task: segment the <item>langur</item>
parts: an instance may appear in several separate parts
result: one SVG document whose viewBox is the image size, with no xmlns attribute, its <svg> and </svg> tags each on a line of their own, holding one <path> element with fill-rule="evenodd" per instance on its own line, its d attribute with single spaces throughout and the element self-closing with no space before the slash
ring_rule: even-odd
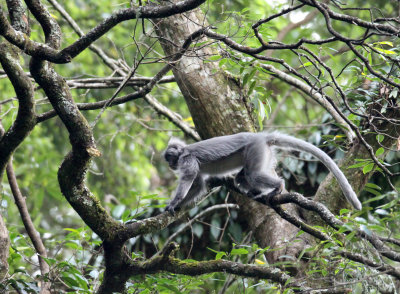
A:
<svg viewBox="0 0 400 294">
<path fill-rule="evenodd" d="M 272 147 L 302 151 L 310 153 L 320 160 L 335 176 L 348 202 L 355 208 L 360 210 L 362 206 L 355 193 L 344 175 L 332 159 L 324 152 L 315 146 L 305 141 L 284 134 L 274 133 L 243 133 L 213 138 L 188 145 L 176 138 L 171 138 L 164 153 L 164 157 L 172 170 L 177 171 L 180 179 L 173 199 L 165 209 L 172 214 L 181 208 L 188 205 L 206 194 L 206 182 L 209 177 L 221 178 L 227 176 L 234 176 L 235 186 L 244 194 L 251 198 L 264 204 L 268 203 L 269 197 L 280 194 L 284 187 L 284 181 L 267 173 L 275 167 L 276 161 Z"/>
</svg>

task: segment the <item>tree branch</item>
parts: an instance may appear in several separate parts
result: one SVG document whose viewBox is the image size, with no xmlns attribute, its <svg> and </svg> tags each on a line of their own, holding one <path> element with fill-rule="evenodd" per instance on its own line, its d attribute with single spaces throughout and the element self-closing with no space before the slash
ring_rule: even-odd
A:
<svg viewBox="0 0 400 294">
<path fill-rule="evenodd" d="M 204 210 L 188 221 L 178 230 L 167 239 L 164 244 L 164 248 L 170 244 L 176 237 L 188 228 L 191 227 L 194 222 L 200 218 L 201 218 L 206 215 L 210 214 L 216 211 L 217 210 L 224 209 L 228 211 L 230 209 L 239 209 L 239 206 L 235 204 L 220 204 L 218 205 L 214 205 Z"/>
<path fill-rule="evenodd" d="M 122 9 L 113 13 L 111 16 L 105 19 L 98 25 L 72 44 L 60 51 L 55 49 L 59 45 L 58 34 L 54 32 L 54 27 L 50 28 L 54 23 L 42 11 L 47 11 L 38 5 L 35 5 L 36 1 L 26 1 L 32 4 L 29 8 L 41 24 L 46 34 L 46 45 L 33 41 L 27 36 L 13 29 L 9 23 L 1 6 L 0 7 L 0 34 L 10 42 L 18 47 L 28 55 L 55 63 L 68 63 L 75 57 L 112 28 L 121 22 L 128 20 L 139 18 L 145 19 L 162 18 L 181 13 L 195 8 L 205 2 L 205 0 L 185 0 L 177 3 L 163 6 L 142 6 L 135 8 Z M 50 30 L 55 34 L 51 35 Z"/>
<path fill-rule="evenodd" d="M 18 114 L 12 126 L 7 131 L 4 136 L 0 138 L 0 179 L 2 175 L 10 157 L 14 151 L 28 135 L 34 127 L 36 123 L 35 113 L 34 90 L 33 85 L 19 63 L 19 57 L 14 48 L 10 44 L 0 43 L 0 62 L 3 68 L 10 80 L 16 93 L 19 103 Z"/>
<path fill-rule="evenodd" d="M 219 272 L 229 273 L 241 276 L 254 278 L 267 279 L 288 287 L 294 287 L 301 290 L 307 290 L 307 288 L 301 286 L 301 284 L 294 282 L 292 278 L 278 269 L 264 266 L 258 266 L 250 264 L 245 264 L 224 260 L 219 260 L 195 262 L 187 262 L 173 257 L 178 248 L 177 243 L 171 243 L 165 247 L 160 255 L 145 261 L 135 261 L 131 260 L 127 261 L 118 281 L 107 279 L 106 275 L 100 288 L 97 294 L 104 294 L 123 290 L 125 282 L 130 276 L 156 273 L 166 271 L 171 273 L 189 275 L 194 276 L 201 275 L 206 273 Z"/>
<path fill-rule="evenodd" d="M 18 208 L 23 224 L 32 243 L 38 255 L 39 262 L 41 275 L 44 277 L 49 274 L 50 269 L 48 264 L 43 258 L 47 258 L 47 252 L 39 233 L 35 228 L 29 213 L 26 203 L 25 198 L 22 194 L 19 188 L 15 174 L 12 165 L 12 158 L 10 158 L 6 169 L 8 180 L 12 193 L 14 197 L 15 203 Z M 42 281 L 41 284 L 42 293 L 50 293 L 51 283 Z"/>
<path fill-rule="evenodd" d="M 326 100 L 327 96 L 320 93 L 315 89 L 303 82 L 289 75 L 273 66 L 269 64 L 260 64 L 261 67 L 273 73 L 276 77 L 293 86 L 297 88 L 309 96 L 327 110 L 329 113 L 342 129 L 349 141 L 349 142 L 353 142 L 355 136 L 350 125 L 346 121 L 338 110 L 333 104 L 333 100 Z"/>
</svg>

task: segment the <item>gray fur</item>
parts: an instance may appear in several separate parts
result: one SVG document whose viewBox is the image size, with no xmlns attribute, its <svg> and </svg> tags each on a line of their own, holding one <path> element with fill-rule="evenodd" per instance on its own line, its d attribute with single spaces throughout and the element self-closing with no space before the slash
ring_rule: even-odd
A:
<svg viewBox="0 0 400 294">
<path fill-rule="evenodd" d="M 175 196 L 166 209 L 172 213 L 176 210 L 191 203 L 205 194 L 206 190 L 205 182 L 209 176 L 218 176 L 235 175 L 235 183 L 242 192 L 257 201 L 267 204 L 269 197 L 280 193 L 284 186 L 284 180 L 269 175 L 268 171 L 275 168 L 276 160 L 271 147 L 276 147 L 284 149 L 291 149 L 308 152 L 318 158 L 335 176 L 347 200 L 357 209 L 361 209 L 361 204 L 352 188 L 343 174 L 331 158 L 321 150 L 308 142 L 286 135 L 275 132 L 273 133 L 241 133 L 233 135 L 217 137 L 187 145 L 183 141 L 173 138 L 169 143 L 164 155 L 171 168 L 179 172 L 179 181 Z"/>
</svg>

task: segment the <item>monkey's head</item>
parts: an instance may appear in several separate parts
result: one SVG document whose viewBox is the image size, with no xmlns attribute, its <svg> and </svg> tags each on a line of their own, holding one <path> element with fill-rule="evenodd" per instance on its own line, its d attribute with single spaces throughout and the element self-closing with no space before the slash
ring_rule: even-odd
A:
<svg viewBox="0 0 400 294">
<path fill-rule="evenodd" d="M 172 170 L 176 170 L 178 167 L 178 162 L 179 158 L 182 154 L 184 151 L 184 147 L 186 146 L 185 142 L 182 141 L 176 138 L 171 138 L 165 151 L 164 152 L 164 159 L 168 162 L 169 166 Z"/>
</svg>

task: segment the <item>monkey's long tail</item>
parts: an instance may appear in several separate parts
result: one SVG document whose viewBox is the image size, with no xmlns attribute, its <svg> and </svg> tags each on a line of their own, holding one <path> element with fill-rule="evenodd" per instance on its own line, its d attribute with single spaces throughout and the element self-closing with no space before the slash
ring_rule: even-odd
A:
<svg viewBox="0 0 400 294">
<path fill-rule="evenodd" d="M 352 206 L 356 209 L 361 210 L 362 205 L 354 191 L 344 175 L 333 160 L 324 152 L 317 147 L 305 141 L 298 139 L 294 137 L 278 133 L 271 133 L 266 135 L 266 140 L 268 145 L 276 146 L 285 149 L 292 149 L 300 151 L 304 151 L 310 153 L 320 160 L 333 174 L 336 178 L 346 198 Z"/>
</svg>

